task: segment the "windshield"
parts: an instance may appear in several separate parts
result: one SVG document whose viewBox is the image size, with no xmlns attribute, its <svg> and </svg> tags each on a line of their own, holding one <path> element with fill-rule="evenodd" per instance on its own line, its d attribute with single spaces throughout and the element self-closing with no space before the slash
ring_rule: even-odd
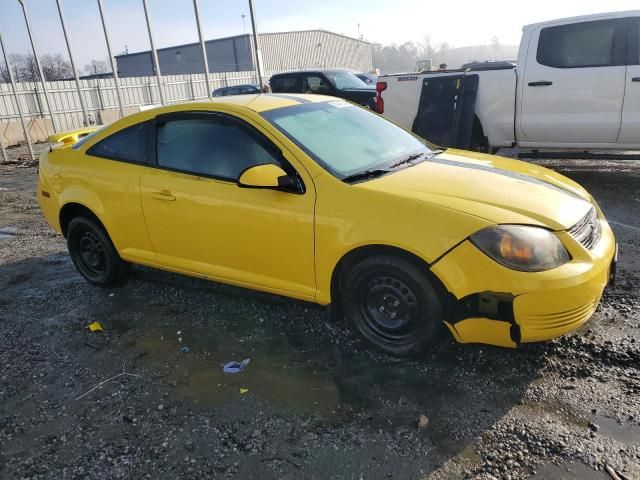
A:
<svg viewBox="0 0 640 480">
<path fill-rule="evenodd" d="M 367 84 L 350 72 L 337 70 L 338 71 L 325 71 L 324 74 L 336 88 L 340 90 L 344 89 L 357 88 L 370 88 Z"/>
<path fill-rule="evenodd" d="M 372 112 L 342 100 L 308 103 L 267 111 L 261 115 L 286 135 L 323 167 L 335 176 L 342 179 L 364 171 L 388 167 L 410 155 L 423 152 L 428 153 L 431 149 L 426 141 L 419 138 Z"/>
</svg>

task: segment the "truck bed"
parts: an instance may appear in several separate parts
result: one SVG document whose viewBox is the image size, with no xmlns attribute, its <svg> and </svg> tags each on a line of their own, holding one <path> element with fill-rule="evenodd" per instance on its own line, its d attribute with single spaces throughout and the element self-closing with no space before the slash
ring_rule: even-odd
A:
<svg viewBox="0 0 640 480">
<path fill-rule="evenodd" d="M 511 146 L 515 140 L 514 133 L 516 78 L 515 67 L 486 67 L 463 70 L 453 70 L 416 73 L 406 73 L 383 75 L 378 78 L 378 82 L 387 82 L 387 87 L 382 93 L 384 104 L 383 116 L 407 129 L 412 130 L 417 113 L 424 80 L 437 77 L 468 75 L 479 75 L 479 80 L 476 104 L 475 109 L 476 115 L 484 127 L 483 135 L 489 139 L 489 143 L 494 146 Z"/>
</svg>

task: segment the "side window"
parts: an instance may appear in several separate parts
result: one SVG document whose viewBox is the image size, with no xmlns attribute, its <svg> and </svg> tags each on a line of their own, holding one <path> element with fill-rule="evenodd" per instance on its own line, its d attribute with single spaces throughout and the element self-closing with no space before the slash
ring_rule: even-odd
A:
<svg viewBox="0 0 640 480">
<path fill-rule="evenodd" d="M 629 33 L 628 40 L 630 43 L 629 48 L 629 52 L 630 64 L 635 65 L 640 65 L 640 17 L 635 17 L 630 19 L 629 28 Z"/>
<path fill-rule="evenodd" d="M 270 82 L 271 88 L 274 93 L 302 93 L 299 78 L 296 76 L 286 76 L 284 77 L 279 77 L 273 78 Z"/>
<path fill-rule="evenodd" d="M 87 152 L 88 155 L 92 155 L 112 159 L 138 163 L 147 163 L 147 143 L 148 121 L 128 127 L 113 134 L 107 137 L 90 148 Z"/>
<path fill-rule="evenodd" d="M 324 79 L 316 75 L 311 76 L 307 76 L 303 78 L 303 93 L 328 93 L 329 87 Z"/>
<path fill-rule="evenodd" d="M 543 28 L 540 33 L 537 54 L 537 62 L 543 65 L 559 68 L 596 67 L 617 65 L 624 64 L 623 58 L 624 48 L 620 48 L 616 33 L 617 26 L 622 24 L 616 20 L 603 20 L 586 22 Z"/>
<path fill-rule="evenodd" d="M 255 165 L 272 163 L 280 166 L 277 149 L 251 128 L 233 120 L 219 117 L 215 118 L 206 118 L 202 117 L 168 120 L 157 125 L 157 159 L 159 167 L 200 175 L 235 181 L 246 168 Z"/>
</svg>

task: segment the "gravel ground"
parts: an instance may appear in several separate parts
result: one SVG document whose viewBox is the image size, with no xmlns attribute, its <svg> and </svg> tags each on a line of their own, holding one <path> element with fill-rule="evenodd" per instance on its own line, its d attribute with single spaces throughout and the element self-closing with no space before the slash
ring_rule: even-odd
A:
<svg viewBox="0 0 640 480">
<path fill-rule="evenodd" d="M 125 286 L 105 291 L 84 282 L 69 261 L 64 241 L 43 222 L 34 195 L 36 169 L 18 162 L 0 168 L 0 478 L 110 479 L 123 478 L 223 478 L 298 479 L 307 478 L 524 479 L 608 479 L 607 466 L 624 479 L 640 479 L 640 219 L 640 161 L 596 161 L 538 162 L 560 170 L 590 189 L 611 221 L 621 247 L 618 284 L 608 290 L 596 314 L 582 330 L 554 341 L 510 350 L 445 341 L 431 355 L 419 360 L 399 360 L 371 352 L 317 306 L 139 267 Z M 251 358 L 246 371 L 232 377 L 221 372 L 223 362 Z M 105 331 L 91 334 L 85 327 L 93 321 L 100 321 Z M 426 416 L 426 428 L 418 429 L 419 416 Z M 15 159 L 20 152 L 8 150 Z"/>
</svg>

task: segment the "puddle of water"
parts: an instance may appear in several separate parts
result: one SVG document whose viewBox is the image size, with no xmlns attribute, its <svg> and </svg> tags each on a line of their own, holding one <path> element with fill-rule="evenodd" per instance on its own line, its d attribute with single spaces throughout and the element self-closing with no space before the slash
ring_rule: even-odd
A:
<svg viewBox="0 0 640 480">
<path fill-rule="evenodd" d="M 18 231 L 18 227 L 2 227 L 4 228 L 0 228 L 0 240 L 5 239 L 12 238 L 16 235 Z"/>
<path fill-rule="evenodd" d="M 147 354 L 141 361 L 148 361 L 161 371 L 166 373 L 166 381 L 175 387 L 175 396 L 192 400 L 208 408 L 213 408 L 240 398 L 240 389 L 248 389 L 247 395 L 252 395 L 299 411 L 327 413 L 340 408 L 341 400 L 338 388 L 331 375 L 320 365 L 296 360 L 284 345 L 279 349 L 272 339 L 261 339 L 260 344 L 247 342 L 241 343 L 235 339 L 212 336 L 183 339 L 182 345 L 188 345 L 190 352 L 181 353 L 175 330 L 161 332 L 156 329 L 154 333 L 136 338 L 136 349 Z M 222 373 L 222 364 L 232 360 L 239 361 L 248 357 L 252 360 L 243 372 L 234 375 Z"/>
<path fill-rule="evenodd" d="M 529 480 L 610 480 L 610 477 L 604 472 L 595 470 L 584 464 L 576 462 L 573 462 L 560 465 L 543 465 L 536 469 L 536 474 L 529 477 Z"/>
<path fill-rule="evenodd" d="M 599 426 L 598 433 L 609 437 L 619 441 L 625 444 L 640 444 L 640 426 L 627 423 L 620 424 L 616 419 L 604 416 L 596 416 L 593 421 Z"/>
</svg>

